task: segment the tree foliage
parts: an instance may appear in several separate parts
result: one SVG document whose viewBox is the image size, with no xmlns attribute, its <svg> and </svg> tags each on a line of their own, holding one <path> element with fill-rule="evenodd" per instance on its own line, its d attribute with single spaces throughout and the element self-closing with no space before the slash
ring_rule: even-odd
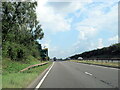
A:
<svg viewBox="0 0 120 90">
<path fill-rule="evenodd" d="M 91 59 L 89 58 L 93 59 L 97 59 L 95 58 L 100 59 L 105 59 L 103 58 L 108 59 L 116 58 L 116 59 L 120 58 L 120 43 L 116 44 L 115 44 L 111 46 L 102 48 L 103 49 L 98 49 L 90 51 L 84 52 L 83 53 L 74 55 L 69 58 L 74 59 L 78 59 L 78 57 L 83 57 L 85 59 Z"/>
<path fill-rule="evenodd" d="M 44 34 L 42 29 L 41 26 L 37 20 L 36 14 L 35 11 L 37 4 L 37 2 L 2 2 L 2 42 L 3 52 L 3 56 L 11 58 L 13 60 L 22 60 L 26 58 L 27 56 L 31 55 L 35 57 L 38 57 L 40 54 L 40 50 L 39 50 L 41 46 L 36 40 L 41 39 L 43 38 Z"/>
</svg>

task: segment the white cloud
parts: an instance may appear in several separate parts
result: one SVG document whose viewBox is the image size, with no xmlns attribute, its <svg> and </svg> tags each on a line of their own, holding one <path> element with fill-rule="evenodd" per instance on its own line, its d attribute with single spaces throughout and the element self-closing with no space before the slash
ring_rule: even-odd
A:
<svg viewBox="0 0 120 90">
<path fill-rule="evenodd" d="M 55 57 L 60 58 L 64 58 L 72 54 L 74 52 L 70 52 L 72 51 L 72 48 L 66 49 L 62 49 L 56 46 L 50 46 L 49 51 L 49 55 L 51 58 Z"/>
<path fill-rule="evenodd" d="M 98 2 L 118 2 L 120 0 L 49 0 L 49 2 L 93 2 L 91 1 Z"/>
<path fill-rule="evenodd" d="M 51 40 L 47 39 L 43 38 L 45 39 L 39 41 L 39 43 L 42 43 L 42 48 L 48 48 L 48 54 L 50 57 L 51 58 L 55 57 L 60 58 L 65 58 L 65 57 L 70 55 L 74 52 L 70 52 L 73 51 L 73 48 L 65 49 L 61 49 L 60 47 L 53 45 Z"/>
<path fill-rule="evenodd" d="M 96 47 L 100 49 L 103 48 L 103 39 L 100 38 L 98 41 L 98 47 Z"/>
<path fill-rule="evenodd" d="M 65 16 L 66 15 L 70 14 L 68 13 L 73 13 L 78 10 L 82 8 L 83 7 L 83 3 L 79 2 L 80 3 L 72 2 L 51 2 L 47 4 L 51 7 L 52 7 L 52 8 L 55 12 Z"/>
<path fill-rule="evenodd" d="M 86 47 L 88 47 L 88 50 L 100 49 L 104 47 L 103 43 L 103 39 L 101 38 L 100 38 L 95 41 L 97 42 L 91 42 L 87 45 L 90 45 Z"/>
<path fill-rule="evenodd" d="M 55 48 L 57 49 L 53 52 L 52 51 L 52 56 L 54 56 L 58 58 L 64 58 L 70 55 L 71 55 L 71 51 L 66 49 L 67 50 L 60 50 L 59 48 Z M 58 53 L 58 51 L 59 51 L 59 52 Z"/>
<path fill-rule="evenodd" d="M 107 40 L 113 43 L 117 43 L 118 41 L 118 35 L 115 36 L 110 38 Z"/>
<path fill-rule="evenodd" d="M 101 30 L 105 28 L 107 30 L 113 30 L 111 31 L 116 30 L 117 32 L 117 24 L 118 20 L 117 22 L 118 18 L 118 5 L 116 4 L 115 6 L 111 6 L 111 8 L 109 5 L 110 11 L 106 13 L 104 13 L 103 9 L 106 7 L 107 3 L 104 4 L 102 4 L 95 7 L 89 10 L 87 9 L 89 8 L 83 8 L 85 9 L 81 12 L 83 13 L 88 16 L 87 17 L 87 18 L 83 20 L 78 23 L 80 25 L 84 25 L 94 27 L 97 29 Z M 111 26 L 111 25 L 113 25 L 112 29 Z"/>
<path fill-rule="evenodd" d="M 44 0 L 42 1 L 38 0 L 38 5 L 36 11 L 37 13 L 37 17 L 41 24 L 42 24 L 42 28 L 46 30 L 48 30 L 54 32 L 67 31 L 71 29 L 71 23 L 73 19 L 71 18 L 66 18 L 68 14 L 73 13 L 74 13 L 78 10 L 81 10 L 84 6 L 84 5 L 92 2 L 92 0 L 87 0 L 87 2 L 49 2 L 49 0 Z"/>
<path fill-rule="evenodd" d="M 42 48 L 48 48 L 48 55 L 52 58 L 57 56 L 59 48 L 56 46 L 51 45 L 51 40 L 47 39 L 43 39 L 45 40 L 39 41 L 39 43 L 42 43 Z"/>
<path fill-rule="evenodd" d="M 51 48 L 50 44 L 51 42 L 52 41 L 48 39 L 44 39 L 44 37 L 42 40 L 38 40 L 39 43 L 42 43 L 42 48 Z"/>
<path fill-rule="evenodd" d="M 39 0 L 38 3 L 37 11 L 37 15 L 38 19 L 42 25 L 43 30 L 48 33 L 48 31 L 53 32 L 57 32 L 70 31 L 73 19 L 74 18 L 66 18 L 68 14 L 73 13 L 78 17 L 81 17 L 82 13 L 86 15 L 86 18 L 82 19 L 80 22 L 72 26 L 76 26 L 75 29 L 79 31 L 78 41 L 72 46 L 71 47 L 71 48 L 63 50 L 59 47 L 55 45 L 52 45 L 52 40 L 47 40 L 41 43 L 45 46 L 49 48 L 49 53 L 50 57 L 54 57 L 55 56 L 60 58 L 61 57 L 65 57 L 70 55 L 74 53 L 79 53 L 83 52 L 87 50 L 92 50 L 97 48 L 101 48 L 105 45 L 103 45 L 103 40 L 102 38 L 98 38 L 94 37 L 100 32 L 98 31 L 103 31 L 103 35 L 104 33 L 103 29 L 114 33 L 117 32 L 117 23 L 118 17 L 117 19 L 118 12 L 117 8 L 118 9 L 117 5 L 113 5 L 113 3 L 106 2 L 106 4 L 102 4 L 89 9 L 84 6 L 85 5 L 92 2 L 94 0 L 89 0 L 91 1 L 86 3 L 84 2 L 80 3 L 76 2 L 66 3 L 63 5 L 61 4 L 58 8 L 57 4 L 51 5 L 46 4 L 47 2 L 47 0 Z M 110 9 L 107 13 L 103 12 L 103 10 L 105 7 L 109 7 Z M 110 38 L 109 41 L 111 41 L 115 40 L 115 36 L 114 38 Z M 94 38 L 96 38 L 96 42 L 91 40 Z M 78 12 L 75 11 L 80 10 L 80 12 Z"/>
<path fill-rule="evenodd" d="M 87 17 L 76 24 L 76 30 L 78 30 L 80 34 L 79 35 L 77 43 L 76 41 L 77 46 L 75 46 L 79 48 L 80 51 L 80 48 L 84 48 L 84 47 L 89 50 L 91 50 L 97 48 L 102 48 L 104 46 L 103 43 L 103 39 L 97 37 L 95 36 L 99 36 L 99 33 L 106 34 L 108 34 L 105 32 L 107 32 L 111 33 L 110 32 L 114 35 L 115 34 L 117 34 L 118 28 L 117 23 L 118 23 L 117 19 L 118 21 L 118 8 L 117 4 L 115 5 L 112 4 L 114 3 L 110 3 L 108 5 L 106 1 L 106 4 L 102 4 L 91 8 L 89 9 L 84 7 L 78 14 L 76 13 L 77 16 L 80 17 L 82 13 L 83 16 L 83 12 L 86 16 L 87 14 Z M 104 7 L 109 7 L 110 10 L 109 11 L 104 13 L 103 10 L 106 8 Z M 112 40 L 109 44 L 114 40 L 116 40 L 116 37 L 114 37 L 109 40 Z M 81 46 L 81 43 L 85 45 Z M 95 39 L 98 39 L 96 42 Z M 94 39 L 93 41 L 91 40 Z M 106 37 L 105 35 L 104 37 Z"/>
<path fill-rule="evenodd" d="M 104 47 L 103 43 L 103 39 L 101 38 L 97 39 L 96 40 L 96 41 L 82 40 L 78 40 L 72 47 L 75 49 L 72 51 L 75 51 L 75 53 L 82 53 L 83 52 L 92 50 L 96 49 L 100 48 L 99 49 Z"/>
<path fill-rule="evenodd" d="M 41 4 L 41 1 L 38 1 L 38 6 L 36 10 L 37 14 L 37 17 L 40 22 L 41 23 L 44 30 L 49 30 L 53 32 L 67 31 L 70 30 L 71 26 L 71 20 L 73 19 L 69 18 L 65 18 L 62 14 L 58 13 L 56 13 L 54 9 L 51 7 L 46 5 L 47 2 L 42 2 Z"/>
<path fill-rule="evenodd" d="M 88 39 L 88 38 L 93 36 L 97 33 L 96 28 L 94 28 L 90 26 L 82 26 L 84 25 L 81 26 L 77 25 L 76 30 L 80 31 L 79 32 L 79 39 L 84 40 Z"/>
</svg>

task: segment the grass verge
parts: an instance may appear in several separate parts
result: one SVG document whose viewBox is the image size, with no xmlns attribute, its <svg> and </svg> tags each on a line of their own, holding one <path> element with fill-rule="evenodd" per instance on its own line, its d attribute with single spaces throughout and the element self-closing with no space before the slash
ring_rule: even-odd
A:
<svg viewBox="0 0 120 90">
<path fill-rule="evenodd" d="M 52 64 L 52 62 L 48 62 L 48 64 L 34 68 L 31 69 L 21 73 L 19 72 L 18 71 L 22 69 L 27 67 L 28 66 L 33 64 L 37 64 L 41 62 L 37 61 L 36 60 L 31 62 L 27 64 L 22 64 L 22 66 L 20 62 L 14 62 L 9 60 L 9 61 L 7 60 L 6 62 L 8 63 L 9 62 L 10 65 L 7 66 L 7 63 L 6 65 L 2 65 L 4 66 L 2 78 L 2 88 L 26 88 L 39 74 L 40 76 L 40 73 L 44 71 L 48 66 Z"/>
<path fill-rule="evenodd" d="M 70 60 L 70 61 L 82 63 L 93 64 L 101 65 L 108 66 L 116 67 L 120 67 L 120 62 L 108 62 L 96 61 L 91 61 L 83 60 L 81 61 L 77 60 Z"/>
</svg>

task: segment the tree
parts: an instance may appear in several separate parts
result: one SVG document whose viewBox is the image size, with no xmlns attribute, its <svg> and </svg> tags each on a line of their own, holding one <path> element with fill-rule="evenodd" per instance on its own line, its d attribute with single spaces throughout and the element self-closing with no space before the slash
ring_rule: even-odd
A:
<svg viewBox="0 0 120 90">
<path fill-rule="evenodd" d="M 120 59 L 120 43 L 112 45 L 111 46 L 102 48 L 103 49 L 98 49 L 85 52 L 81 53 L 82 54 L 77 54 L 70 57 L 72 59 L 77 59 L 78 57 L 82 57 L 84 59 L 102 59 L 100 60 L 105 59 L 110 59 L 115 58 Z"/>
<path fill-rule="evenodd" d="M 37 2 L 32 2 L 34 3 L 28 2 L 3 2 L 2 5 L 3 3 L 2 18 L 2 28 L 3 38 L 2 36 L 3 42 L 7 40 L 6 39 L 10 38 L 14 40 L 15 38 L 15 41 L 20 39 L 20 36 L 18 38 L 18 34 L 21 33 L 21 35 L 24 33 L 26 32 L 29 36 L 28 40 L 29 38 L 29 41 L 33 41 L 37 39 L 42 39 L 44 34 L 41 28 L 41 26 L 37 20 L 36 17 L 35 8 L 37 4 Z"/>
<path fill-rule="evenodd" d="M 3 55 L 5 55 L 9 57 L 13 60 L 20 60 L 26 57 L 26 56 L 33 55 L 35 57 L 37 57 L 39 52 L 38 45 L 37 47 L 36 40 L 41 40 L 43 38 L 44 34 L 42 29 L 41 26 L 37 20 L 36 13 L 35 14 L 35 9 L 37 5 L 37 2 L 2 2 L 2 33 L 3 51 Z"/>
</svg>

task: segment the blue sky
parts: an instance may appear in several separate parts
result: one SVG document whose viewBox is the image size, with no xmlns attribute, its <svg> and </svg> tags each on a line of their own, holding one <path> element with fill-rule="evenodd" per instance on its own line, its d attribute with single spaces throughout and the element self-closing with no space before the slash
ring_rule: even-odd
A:
<svg viewBox="0 0 120 90">
<path fill-rule="evenodd" d="M 107 1 L 99 0 L 89 0 L 81 1 L 81 0 L 76 2 L 67 0 L 67 2 L 65 2 L 65 0 L 62 2 L 58 2 L 57 0 L 51 1 L 46 0 L 42 1 L 38 0 L 38 5 L 36 11 L 38 20 L 42 26 L 45 35 L 43 39 L 39 41 L 42 45 L 43 46 L 45 46 L 49 48 L 49 55 L 51 58 L 55 57 L 60 58 L 64 58 L 78 53 L 82 53 L 82 52 L 91 50 L 108 46 L 118 42 L 118 1 L 116 0 Z"/>
</svg>

